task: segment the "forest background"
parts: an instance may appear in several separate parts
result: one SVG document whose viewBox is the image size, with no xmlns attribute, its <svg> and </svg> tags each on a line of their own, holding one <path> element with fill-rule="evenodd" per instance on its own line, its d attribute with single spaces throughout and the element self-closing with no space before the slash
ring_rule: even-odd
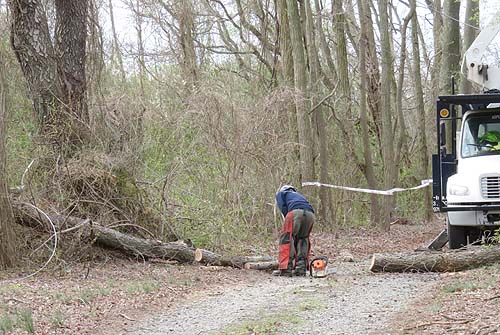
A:
<svg viewBox="0 0 500 335">
<path fill-rule="evenodd" d="M 0 267 L 34 260 L 15 251 L 39 247 L 15 224 L 16 204 L 27 203 L 43 212 L 90 219 L 121 231 L 164 241 L 183 238 L 208 249 L 238 253 L 273 242 L 281 221 L 273 199 L 279 185 L 316 181 L 340 185 L 378 189 L 413 186 L 430 177 L 430 158 L 435 149 L 435 97 L 451 93 L 451 77 L 455 77 L 457 93 L 478 92 L 460 73 L 461 56 L 484 25 L 498 16 L 499 4 L 474 0 L 416 0 L 402 1 L 376 0 L 206 0 L 200 1 L 160 0 L 85 0 L 81 1 L 15 0 L 0 3 Z M 387 231 L 395 220 L 423 221 L 432 219 L 430 188 L 389 197 L 310 187 L 301 189 L 317 210 L 317 228 L 331 231 L 348 226 L 374 226 Z M 63 239 L 60 257 L 81 255 L 83 240 Z M 490 54 L 500 60 L 495 48 Z"/>
</svg>

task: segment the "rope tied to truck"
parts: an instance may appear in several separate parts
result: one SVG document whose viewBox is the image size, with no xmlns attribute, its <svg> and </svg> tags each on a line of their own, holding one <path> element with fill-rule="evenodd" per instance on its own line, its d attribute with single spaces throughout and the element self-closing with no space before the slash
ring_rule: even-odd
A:
<svg viewBox="0 0 500 335">
<path fill-rule="evenodd" d="M 431 185 L 433 181 L 432 179 L 421 180 L 421 185 L 416 186 L 408 188 L 394 188 L 387 190 L 376 190 L 364 188 L 351 187 L 345 186 L 335 185 L 317 182 L 303 182 L 301 186 L 310 186 L 325 187 L 344 190 L 356 192 L 383 195 L 390 196 L 394 195 L 394 193 L 421 189 L 427 187 Z"/>
</svg>

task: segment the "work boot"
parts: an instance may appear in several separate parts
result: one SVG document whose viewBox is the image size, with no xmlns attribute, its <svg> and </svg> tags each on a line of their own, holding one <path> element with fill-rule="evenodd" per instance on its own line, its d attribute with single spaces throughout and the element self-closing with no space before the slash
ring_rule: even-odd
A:
<svg viewBox="0 0 500 335">
<path fill-rule="evenodd" d="M 281 276 L 292 277 L 293 275 L 293 274 L 292 270 L 287 270 L 289 269 L 284 270 L 280 269 L 281 270 L 274 270 L 272 273 L 273 276 Z"/>
<path fill-rule="evenodd" d="M 306 269 L 304 268 L 296 268 L 294 271 L 294 276 L 296 276 L 305 277 L 306 275 Z"/>
<path fill-rule="evenodd" d="M 294 271 L 294 275 L 297 276 L 306 276 L 306 271 L 307 273 L 306 267 L 307 269 L 306 261 L 302 258 L 297 261 L 296 266 Z"/>
</svg>

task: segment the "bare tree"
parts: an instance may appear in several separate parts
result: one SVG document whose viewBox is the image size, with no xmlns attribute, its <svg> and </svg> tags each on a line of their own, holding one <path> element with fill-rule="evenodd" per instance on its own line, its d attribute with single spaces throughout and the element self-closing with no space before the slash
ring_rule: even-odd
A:
<svg viewBox="0 0 500 335">
<path fill-rule="evenodd" d="M 88 135 L 88 112 L 86 100 L 86 86 L 85 67 L 87 24 L 87 0 L 77 1 L 69 1 L 59 0 L 55 1 L 56 19 L 54 41 L 52 41 L 46 13 L 40 0 L 12 0 L 8 2 L 12 15 L 12 26 L 11 35 L 12 45 L 26 80 L 41 134 L 46 139 L 52 144 L 59 146 L 69 143 L 70 147 L 80 146 L 85 142 Z"/>
<path fill-rule="evenodd" d="M 69 134 L 67 139 L 71 145 L 81 145 L 87 141 L 89 132 L 88 128 L 89 118 L 86 95 L 87 84 L 86 81 L 86 51 L 87 29 L 88 0 L 71 1 L 61 0 L 56 0 L 55 54 L 58 65 L 58 79 L 62 85 L 62 94 L 59 98 L 63 101 L 62 109 L 65 113 L 60 116 L 67 122 L 70 121 L 70 126 L 65 127 Z"/>
<path fill-rule="evenodd" d="M 313 107 L 317 106 L 312 115 L 312 120 L 316 130 L 317 138 L 316 145 L 318 146 L 319 164 L 319 177 L 321 182 L 327 183 L 330 169 L 328 164 L 329 156 L 324 113 L 323 107 L 319 100 L 319 94 L 322 82 L 321 77 L 322 73 L 320 65 L 319 55 L 316 43 L 316 34 L 322 34 L 322 31 L 315 31 L 314 19 L 310 2 L 306 0 L 305 4 L 306 20 L 306 41 L 309 63 L 309 90 L 311 94 L 311 100 Z M 321 188 L 319 193 L 320 195 L 319 210 L 320 218 L 327 222 L 332 222 L 331 207 L 331 200 L 330 193 L 326 188 Z"/>
<path fill-rule="evenodd" d="M 443 32 L 443 23 L 442 0 L 425 0 L 428 7 L 433 16 L 433 47 L 434 51 L 431 72 L 431 100 L 434 101 L 439 94 L 439 83 L 442 54 L 442 45 L 441 36 Z M 422 41 L 426 41 L 423 38 Z"/>
<path fill-rule="evenodd" d="M 444 21 L 444 31 L 442 35 L 441 45 L 442 51 L 442 58 L 440 78 L 440 90 L 445 94 L 450 94 L 452 90 L 451 83 L 451 77 L 457 79 L 459 78 L 460 60 L 460 28 L 459 24 L 460 0 L 444 0 L 444 12 L 445 16 Z"/>
<path fill-rule="evenodd" d="M 417 15 L 413 15 L 411 19 L 411 36 L 413 60 L 413 71 L 412 75 L 415 92 L 415 98 L 417 114 L 417 134 L 420 134 L 417 139 L 418 145 L 418 152 L 420 164 L 419 165 L 420 169 L 418 174 L 420 179 L 423 180 L 428 178 L 429 168 L 429 161 L 427 143 L 426 129 L 425 124 L 426 124 L 424 99 L 424 94 L 422 85 L 421 70 L 421 63 L 419 41 L 418 33 L 419 27 Z M 424 191 L 425 220 L 430 220 L 431 210 L 431 195 L 428 187 Z M 410 0 L 411 9 L 415 14 L 416 10 L 416 0 Z"/>
<path fill-rule="evenodd" d="M 466 8 L 465 15 L 464 19 L 465 23 L 463 34 L 463 43 L 462 54 L 466 54 L 465 53 L 479 33 L 479 1 L 475 0 L 466 0 Z M 463 74 L 460 79 L 460 86 L 459 93 L 465 93 L 463 94 L 471 93 L 472 87 L 471 83 L 466 79 L 466 73 L 464 77 Z"/>
<path fill-rule="evenodd" d="M 388 4 L 388 0 L 379 0 L 378 5 L 380 20 L 381 48 L 381 80 L 380 103 L 380 107 L 382 114 L 382 155 L 384 162 L 384 187 L 388 189 L 393 187 L 393 180 L 395 172 L 394 151 L 393 127 L 392 122 L 391 85 L 391 77 L 393 72 L 393 63 L 391 51 L 391 41 L 389 25 Z M 389 230 L 390 226 L 391 210 L 392 212 L 391 204 L 392 202 L 389 196 L 385 196 L 382 209 L 381 226 L 382 230 Z"/>
<path fill-rule="evenodd" d="M 137 61 L 139 73 L 139 78 L 141 98 L 145 100 L 145 83 L 146 71 L 145 54 L 143 33 L 143 29 L 144 19 L 143 19 L 141 3 L 140 1 L 135 1 L 135 3 L 131 2 L 131 6 L 135 9 L 133 9 L 136 14 L 134 18 L 135 18 L 135 28 L 137 35 Z"/>
<path fill-rule="evenodd" d="M 4 69 L 3 56 L 0 52 L 0 270 L 12 266 L 15 260 L 15 237 L 13 229 L 14 219 L 12 209 L 9 200 L 7 184 L 6 167 L 6 150 L 5 146 L 6 136 L 6 103 L 7 89 L 5 80 Z"/>
<path fill-rule="evenodd" d="M 114 15 L 113 0 L 108 0 L 108 4 L 110 19 L 113 40 L 111 56 L 112 61 L 116 61 L 118 66 L 119 71 L 121 76 L 122 83 L 126 81 L 126 76 L 124 67 L 123 63 L 123 59 L 117 32 L 116 27 Z"/>
<path fill-rule="evenodd" d="M 328 45 L 327 38 L 327 34 L 323 32 L 325 31 L 323 23 L 323 9 L 321 4 L 319 0 L 314 0 L 315 6 L 315 10 L 317 15 L 316 20 L 316 29 L 318 33 L 319 48 L 321 51 L 321 59 L 326 65 L 322 67 L 320 61 L 320 65 L 323 74 L 322 79 L 326 87 L 333 90 L 334 84 L 337 80 L 336 75 L 336 68 L 333 61 L 332 53 Z"/>
<path fill-rule="evenodd" d="M 349 80 L 347 51 L 346 30 L 346 23 L 343 6 L 343 0 L 339 0 L 337 1 L 333 1 L 332 6 L 332 14 L 334 18 L 334 28 L 336 44 L 336 50 L 337 73 L 339 85 L 340 100 L 339 105 L 341 110 L 345 112 L 346 119 L 352 119 L 351 110 L 351 93 Z"/>
<path fill-rule="evenodd" d="M 295 106 L 296 110 L 298 128 L 301 175 L 301 180 L 304 181 L 312 180 L 314 176 L 314 171 L 312 150 L 313 149 L 311 123 L 306 102 L 307 94 L 307 80 L 306 71 L 305 48 L 303 36 L 303 31 L 302 22 L 306 22 L 301 17 L 299 10 L 298 5 L 296 0 L 287 0 L 288 21 L 290 32 L 294 69 Z"/>
<path fill-rule="evenodd" d="M 358 2 L 360 9 L 362 5 L 363 7 L 364 18 L 366 22 L 365 29 L 366 27 L 367 43 L 368 41 L 367 50 L 367 65 L 368 83 L 367 81 L 368 88 L 367 95 L 368 109 L 369 113 L 373 122 L 373 126 L 371 127 L 375 132 L 380 149 L 381 145 L 382 131 L 381 132 L 382 124 L 380 101 L 381 78 L 380 71 L 380 65 L 378 57 L 377 45 L 375 40 L 374 23 L 372 19 L 372 11 L 373 3 L 370 7 L 370 1 L 362 1 Z"/>
<path fill-rule="evenodd" d="M 176 8 L 176 14 L 178 18 L 179 26 L 179 37 L 182 55 L 180 64 L 184 79 L 187 92 L 192 92 L 195 88 L 198 82 L 198 69 L 196 52 L 194 38 L 195 23 L 194 22 L 195 18 L 194 7 L 191 0 L 184 0 L 179 3 L 178 8 Z"/>
<path fill-rule="evenodd" d="M 12 17 L 11 38 L 12 46 L 19 62 L 27 83 L 40 133 L 45 135 L 51 141 L 58 141 L 58 109 L 59 103 L 57 97 L 61 95 L 61 84 L 57 79 L 57 63 L 50 35 L 47 17 L 40 0 L 21 0 L 19 1 L 8 1 Z"/>
<path fill-rule="evenodd" d="M 363 170 L 369 187 L 376 190 L 378 187 L 376 180 L 371 147 L 368 112 L 367 113 L 369 89 L 368 87 L 369 77 L 367 67 L 367 61 L 369 50 L 369 42 L 367 28 L 368 24 L 367 20 L 366 7 L 363 0 L 358 0 L 358 4 L 361 30 L 360 33 L 359 50 L 360 56 L 359 62 L 360 72 L 360 116 L 361 134 L 363 146 L 364 169 Z M 380 222 L 380 216 L 379 201 L 376 194 L 371 194 L 370 198 L 371 202 L 371 222 L 373 226 L 378 226 Z"/>
<path fill-rule="evenodd" d="M 401 162 L 401 158 L 403 154 L 404 148 L 407 144 L 407 138 L 408 138 L 403 108 L 403 95 L 405 84 L 405 71 L 407 62 L 406 62 L 408 53 L 407 46 L 407 29 L 410 21 L 415 14 L 413 7 L 411 7 L 404 19 L 401 26 L 401 43 L 398 72 L 396 83 L 396 119 L 394 133 L 394 138 L 396 141 L 394 160 L 395 167 L 394 168 L 393 182 L 391 184 L 395 185 L 398 181 Z"/>
</svg>

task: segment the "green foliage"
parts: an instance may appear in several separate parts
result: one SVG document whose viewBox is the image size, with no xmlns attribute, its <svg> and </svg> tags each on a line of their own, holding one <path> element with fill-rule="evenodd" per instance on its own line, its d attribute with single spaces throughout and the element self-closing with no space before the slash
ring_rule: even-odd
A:
<svg viewBox="0 0 500 335">
<path fill-rule="evenodd" d="M 73 298 L 69 295 L 62 292 L 59 292 L 55 293 L 55 299 L 63 303 L 64 304 L 68 304 L 72 299 Z"/>
<path fill-rule="evenodd" d="M 63 162 L 53 157 L 52 165 L 42 163 L 35 173 L 40 191 L 30 194 L 38 203 L 66 214 L 90 218 L 104 224 L 124 224 L 119 228 L 134 233 L 145 231 L 131 226 L 137 224 L 162 240 L 168 238 L 172 230 L 193 241 L 196 246 L 238 253 L 248 244 L 271 244 L 281 223 L 273 213 L 274 193 L 281 182 L 297 182 L 301 173 L 296 154 L 298 150 L 296 126 L 290 113 L 296 93 L 280 80 L 284 75 L 280 66 L 271 72 L 251 53 L 233 56 L 204 52 L 196 59 L 198 80 L 193 91 L 186 90 L 181 66 L 167 55 L 157 56 L 147 54 L 146 75 L 127 66 L 126 80 L 122 80 L 111 50 L 104 50 L 102 67 L 95 65 L 101 61 L 89 56 L 89 105 L 91 116 L 90 129 L 94 138 L 78 162 Z M 353 103 L 348 116 L 338 100 L 338 91 L 332 97 L 323 101 L 328 145 L 330 150 L 326 182 L 355 187 L 367 187 L 362 170 L 363 150 L 358 105 Z M 13 186 L 18 185 L 26 167 L 32 159 L 45 156 L 33 141 L 36 128 L 23 77 L 9 43 L 9 35 L 4 33 L 0 35 L 0 49 L 6 53 L 9 83 L 8 166 L 9 183 Z M 331 222 L 320 219 L 315 229 L 335 230 L 340 226 L 367 226 L 370 222 L 370 197 L 366 194 L 329 190 L 331 197 Z M 420 220 L 430 208 L 425 208 L 424 191 L 398 194 L 396 216 Z M 416 150 L 411 143 L 403 143 L 403 157 L 396 186 L 414 186 L 419 165 L 410 161 Z M 372 150 L 376 180 L 382 180 L 383 170 L 377 116 L 374 111 L 370 118 L 369 144 Z M 407 85 L 404 89 L 403 105 L 409 138 L 414 138 L 413 90 Z M 311 104 L 329 93 L 331 88 L 318 86 L 307 94 Z M 62 180 L 54 172 L 63 166 L 69 171 L 67 180 Z M 276 29 L 263 29 L 265 40 L 274 41 Z M 359 100 L 359 85 L 353 82 L 351 95 L 354 102 Z M 319 208 L 318 190 L 309 190 L 314 207 Z M 235 27 L 228 25 L 229 41 L 240 32 Z M 315 170 L 319 173 L 319 152 L 315 142 Z M 8 20 L 1 20 L 0 32 L 8 32 Z M 109 161 L 101 162 L 94 157 L 107 157 Z M 266 59 L 269 47 L 265 46 L 262 50 Z M 402 120 L 393 119 L 395 125 L 400 126 Z M 68 167 L 81 167 L 72 172 Z"/>
<path fill-rule="evenodd" d="M 446 293 L 451 293 L 465 291 L 473 291 L 479 288 L 478 284 L 471 281 L 457 281 L 443 287 L 442 290 Z"/>
<path fill-rule="evenodd" d="M 133 295 L 133 294 L 144 293 L 149 294 L 158 291 L 160 288 L 160 283 L 156 281 L 151 280 L 149 281 L 141 281 L 129 283 L 127 284 L 126 289 L 127 293 Z"/>
<path fill-rule="evenodd" d="M 8 119 L 8 134 L 6 146 L 7 150 L 8 174 L 11 185 L 19 186 L 23 174 L 30 161 L 36 157 L 32 157 L 33 147 L 32 136 L 34 132 L 34 128 L 33 124 L 30 120 L 31 116 L 29 109 L 16 109 L 10 109 L 10 115 Z"/>
<path fill-rule="evenodd" d="M 500 228 L 499 228 L 494 231 L 493 242 L 500 243 Z"/>
<path fill-rule="evenodd" d="M 28 309 L 18 309 L 16 313 L 17 318 L 16 322 L 16 326 L 30 333 L 34 333 L 35 329 L 32 311 Z"/>
<path fill-rule="evenodd" d="M 52 324 L 54 328 L 60 328 L 64 326 L 64 315 L 62 311 L 58 309 L 56 310 L 55 310 L 52 316 Z"/>
<path fill-rule="evenodd" d="M 21 284 L 8 284 L 6 285 L 0 286 L 0 295 L 5 293 L 14 294 L 18 293 L 22 291 L 23 287 Z"/>
<path fill-rule="evenodd" d="M 98 291 L 100 296 L 108 296 L 111 292 L 111 287 L 114 287 L 112 286 L 107 287 L 103 286 L 99 286 L 101 287 L 98 287 Z"/>
<path fill-rule="evenodd" d="M 80 293 L 80 299 L 86 304 L 88 304 L 92 302 L 98 295 L 98 293 L 92 288 L 84 288 Z"/>
<path fill-rule="evenodd" d="M 29 333 L 34 333 L 35 327 L 32 311 L 30 309 L 20 308 L 16 308 L 9 310 L 8 306 L 7 308 L 0 308 L 0 334 L 6 333 L 12 331 L 16 328 L 24 330 Z"/>
<path fill-rule="evenodd" d="M 27 88 L 20 68 L 17 63 L 17 59 L 12 51 L 9 39 L 9 34 L 0 34 L 0 51 L 4 57 L 7 82 L 7 136 L 6 140 L 7 158 L 7 175 L 10 185 L 14 186 L 18 186 L 22 175 L 26 167 L 33 158 L 32 153 L 34 147 L 32 139 L 34 132 L 34 126 L 31 109 L 32 107 L 27 95 Z M 8 29 L 2 30 L 2 24 L 6 24 L 7 21 L 0 17 L 0 31 L 8 31 Z"/>
<path fill-rule="evenodd" d="M 160 286 L 158 282 L 156 281 L 148 281 L 143 283 L 142 288 L 143 292 L 148 294 L 151 293 L 158 291 L 160 288 Z"/>
<path fill-rule="evenodd" d="M 0 331 L 3 332 L 7 332 L 12 331 L 15 325 L 15 322 L 10 315 L 6 313 L 2 313 L 2 315 L 0 315 Z"/>
<path fill-rule="evenodd" d="M 267 316 L 264 311 L 259 313 L 262 317 L 258 320 L 246 321 L 240 324 L 230 325 L 227 329 L 222 331 L 222 334 L 241 335 L 247 334 L 264 335 L 270 335 L 279 333 L 280 329 L 281 329 L 283 324 L 294 325 L 296 326 L 301 324 L 302 322 L 301 318 L 297 315 L 289 313 L 284 313 L 281 315 L 276 314 L 268 315 Z"/>
<path fill-rule="evenodd" d="M 315 298 L 316 299 L 310 299 L 303 301 L 299 304 L 299 310 L 301 311 L 305 311 L 316 310 L 325 308 L 325 304 L 319 300 Z"/>
</svg>

